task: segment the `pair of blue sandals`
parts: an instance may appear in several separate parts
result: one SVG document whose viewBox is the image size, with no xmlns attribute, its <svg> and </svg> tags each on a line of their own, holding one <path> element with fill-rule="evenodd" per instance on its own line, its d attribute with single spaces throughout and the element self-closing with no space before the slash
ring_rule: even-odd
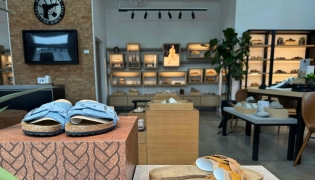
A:
<svg viewBox="0 0 315 180">
<path fill-rule="evenodd" d="M 59 134 L 64 132 L 68 135 L 73 136 L 82 136 L 99 134 L 107 132 L 115 128 L 116 124 L 119 119 L 114 109 L 108 106 L 95 101 L 89 100 L 82 100 L 76 103 L 73 107 L 70 101 L 62 99 L 52 102 L 44 104 L 40 107 L 33 110 L 26 114 L 24 118 L 21 123 L 22 129 L 25 134 L 35 136 L 51 136 Z"/>
</svg>

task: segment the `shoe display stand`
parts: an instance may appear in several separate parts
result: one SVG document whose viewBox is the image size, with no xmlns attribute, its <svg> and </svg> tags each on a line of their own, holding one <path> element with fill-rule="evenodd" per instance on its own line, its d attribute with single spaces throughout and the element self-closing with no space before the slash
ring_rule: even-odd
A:
<svg viewBox="0 0 315 180">
<path fill-rule="evenodd" d="M 111 72 L 110 74 L 110 78 L 111 86 L 141 86 L 141 72 L 136 72 L 131 71 L 125 72 L 118 71 L 116 72 Z"/>
<path fill-rule="evenodd" d="M 278 81 L 282 81 L 287 78 L 292 77 L 297 77 L 298 75 L 296 69 L 300 69 L 300 60 L 310 58 L 312 66 L 315 55 L 315 30 L 248 30 L 252 37 L 252 41 L 253 45 L 251 45 L 250 50 L 250 55 L 248 58 L 248 73 L 245 78 L 241 83 L 243 88 L 251 88 L 258 89 L 258 86 L 264 83 L 268 86 L 274 84 Z M 253 42 L 258 39 L 260 40 L 260 44 L 254 44 Z M 300 42 L 299 39 L 303 39 L 305 40 Z"/>
<path fill-rule="evenodd" d="M 12 64 L 11 55 L 7 53 L 8 51 L 5 50 L 3 46 L 0 45 L 0 72 L 1 76 L 0 79 L 0 85 L 13 85 L 14 83 L 12 67 Z"/>
<path fill-rule="evenodd" d="M 198 148 L 199 126 L 199 110 L 193 109 L 192 104 L 190 110 L 181 110 L 180 107 L 174 107 L 179 104 L 163 104 L 168 107 L 166 107 L 159 110 L 155 108 L 161 108 L 161 106 L 154 108 L 157 110 L 151 110 L 149 106 L 146 110 L 146 146 L 147 164 L 153 165 L 170 164 L 190 164 L 195 161 L 198 156 Z M 171 108 L 177 110 L 164 110 L 166 109 L 170 109 L 169 106 L 174 106 Z M 182 106 L 187 109 L 188 106 Z"/>
<path fill-rule="evenodd" d="M 109 67 L 112 69 L 124 69 L 124 54 L 121 54 L 117 53 L 115 54 L 109 54 L 109 62 L 110 60 Z"/>
<path fill-rule="evenodd" d="M 146 155 L 147 147 L 147 141 L 146 137 L 147 135 L 147 131 L 145 127 L 145 130 L 141 131 L 138 131 L 138 164 L 141 165 L 146 165 L 147 163 L 147 153 Z M 128 114 L 128 116 L 137 116 L 137 120 L 142 119 L 144 120 L 144 125 L 146 128 L 146 113 L 144 112 L 140 113 L 131 111 Z"/>
<path fill-rule="evenodd" d="M 198 83 L 196 84 L 203 83 L 203 71 L 205 70 L 201 69 L 197 69 L 197 68 L 195 69 L 188 69 L 188 82 L 189 84 L 193 84 Z"/>
<path fill-rule="evenodd" d="M 206 42 L 207 43 L 187 43 L 187 47 L 186 56 L 188 59 L 197 59 L 204 58 L 204 54 L 208 51 L 208 47 L 200 45 L 203 44 L 210 44 Z"/>
<path fill-rule="evenodd" d="M 127 67 L 131 69 L 140 69 L 140 44 L 138 43 L 128 43 L 127 46 Z"/>
<path fill-rule="evenodd" d="M 132 180 L 135 168 L 138 163 L 138 130 L 136 117 L 121 116 L 115 129 L 106 133 L 94 136 L 76 137 L 68 137 L 65 133 L 51 137 L 36 137 L 24 135 L 20 125 L 11 126 L 0 131 L 0 147 L 1 151 L 0 156 L 0 166 L 16 176 L 19 179 L 123 179 Z"/>
<path fill-rule="evenodd" d="M 187 81 L 187 76 L 185 71 L 178 71 L 176 72 L 159 72 L 158 74 L 158 78 L 159 86 L 185 86 Z"/>
</svg>

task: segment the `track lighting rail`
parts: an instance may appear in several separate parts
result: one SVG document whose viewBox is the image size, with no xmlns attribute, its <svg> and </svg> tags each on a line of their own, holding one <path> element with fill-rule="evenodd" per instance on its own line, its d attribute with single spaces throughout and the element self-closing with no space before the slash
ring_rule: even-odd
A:
<svg viewBox="0 0 315 180">
<path fill-rule="evenodd" d="M 119 12 L 137 11 L 206 11 L 209 9 L 205 8 L 119 8 Z"/>
</svg>

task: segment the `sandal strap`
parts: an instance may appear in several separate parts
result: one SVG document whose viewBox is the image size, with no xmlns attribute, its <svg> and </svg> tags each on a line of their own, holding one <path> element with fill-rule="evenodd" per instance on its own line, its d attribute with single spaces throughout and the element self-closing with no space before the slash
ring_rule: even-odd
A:
<svg viewBox="0 0 315 180">
<path fill-rule="evenodd" d="M 71 104 L 64 102 L 52 102 L 44 104 L 38 108 L 36 108 L 27 113 L 22 120 L 22 122 L 29 122 L 42 118 L 51 118 L 58 122 L 62 125 L 62 128 L 64 128 L 64 126 L 69 120 L 68 115 L 68 111 L 72 106 Z"/>
<path fill-rule="evenodd" d="M 86 116 L 88 117 L 100 119 L 108 119 L 113 120 L 114 124 L 115 127 L 116 123 L 119 119 L 115 111 L 110 107 L 104 104 L 96 102 L 88 101 L 83 102 L 81 101 L 82 102 L 77 102 L 75 106 L 72 107 L 69 111 L 69 116 L 70 118 L 76 115 Z"/>
</svg>

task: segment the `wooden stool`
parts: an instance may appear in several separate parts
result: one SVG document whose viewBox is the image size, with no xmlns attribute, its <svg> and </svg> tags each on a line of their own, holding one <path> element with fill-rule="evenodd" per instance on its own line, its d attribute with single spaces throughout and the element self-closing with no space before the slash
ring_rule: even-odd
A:
<svg viewBox="0 0 315 180">
<path fill-rule="evenodd" d="M 27 111 L 23 110 L 18 110 L 8 109 L 1 112 L 0 113 L 0 129 L 1 129 L 18 124 L 19 124 L 24 117 L 27 113 Z"/>
</svg>

